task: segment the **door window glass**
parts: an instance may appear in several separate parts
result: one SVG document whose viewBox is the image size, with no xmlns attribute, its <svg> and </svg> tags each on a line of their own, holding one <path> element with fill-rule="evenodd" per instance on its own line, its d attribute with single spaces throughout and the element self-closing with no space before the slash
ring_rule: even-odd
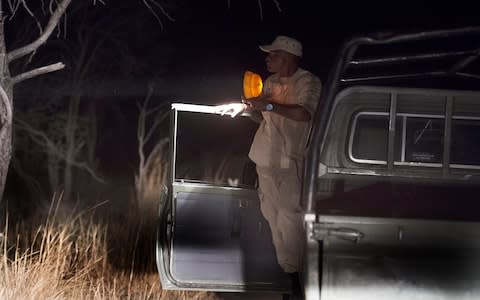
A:
<svg viewBox="0 0 480 300">
<path fill-rule="evenodd" d="M 354 158 L 362 160 L 386 161 L 387 156 L 388 134 L 388 118 L 384 115 L 360 115 L 356 122 L 355 135 L 354 133 L 352 152 Z M 375 140 L 375 143 L 370 142 Z"/>
<path fill-rule="evenodd" d="M 406 128 L 405 153 L 405 160 L 408 162 L 415 162 L 438 163 L 442 162 L 444 130 L 444 120 L 437 118 L 407 117 Z"/>
<path fill-rule="evenodd" d="M 470 120 L 454 119 L 452 122 L 452 133 L 451 156 L 451 164 L 470 165 L 480 165 L 480 120 Z"/>
<path fill-rule="evenodd" d="M 355 121 L 355 127 L 351 147 L 351 152 L 353 160 L 359 162 L 365 162 L 386 164 L 387 157 L 388 135 L 389 118 L 387 113 L 380 113 L 368 114 L 359 114 Z M 401 148 L 400 148 L 402 137 L 402 119 L 398 116 L 397 118 L 395 140 L 395 145 L 397 145 L 395 149 L 395 160 L 401 160 Z"/>
<path fill-rule="evenodd" d="M 184 111 L 179 111 L 176 138 L 176 150 L 175 179 L 208 183 L 224 186 L 252 186 L 255 181 L 255 167 L 248 157 L 248 153 L 258 124 L 246 117 L 240 117 L 234 118 L 207 113 Z"/>
</svg>

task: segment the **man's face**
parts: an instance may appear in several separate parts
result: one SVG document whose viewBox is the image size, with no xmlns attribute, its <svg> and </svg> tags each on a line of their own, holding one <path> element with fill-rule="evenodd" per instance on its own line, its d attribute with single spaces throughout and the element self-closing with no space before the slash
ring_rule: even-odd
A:
<svg viewBox="0 0 480 300">
<path fill-rule="evenodd" d="M 265 60 L 267 68 L 268 71 L 272 73 L 277 73 L 281 71 L 282 67 L 286 66 L 288 58 L 288 53 L 285 52 L 281 50 L 278 50 L 274 51 L 270 51 Z"/>
</svg>

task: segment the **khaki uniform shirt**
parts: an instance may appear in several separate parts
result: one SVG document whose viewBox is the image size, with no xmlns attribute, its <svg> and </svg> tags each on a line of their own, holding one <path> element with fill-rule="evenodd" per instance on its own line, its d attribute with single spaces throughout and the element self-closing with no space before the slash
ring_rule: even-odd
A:
<svg viewBox="0 0 480 300">
<path fill-rule="evenodd" d="M 278 114 L 264 111 L 262 114 L 264 119 L 261 123 L 257 131 L 249 153 L 249 158 L 259 167 L 282 168 L 292 168 L 299 167 L 302 162 L 308 135 L 311 126 L 311 122 L 294 121 Z M 321 82 L 316 76 L 309 72 L 300 68 L 290 77 L 281 77 L 276 73 L 267 78 L 263 91 L 263 95 L 271 95 L 274 102 L 280 104 L 295 105 L 302 105 L 310 114 L 312 120 L 319 100 L 321 88 Z"/>
</svg>

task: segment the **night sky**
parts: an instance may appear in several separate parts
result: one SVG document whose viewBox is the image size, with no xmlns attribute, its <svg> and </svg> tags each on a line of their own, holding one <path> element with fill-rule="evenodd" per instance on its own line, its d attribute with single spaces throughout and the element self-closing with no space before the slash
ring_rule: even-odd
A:
<svg viewBox="0 0 480 300">
<path fill-rule="evenodd" d="M 384 1 L 382 5 L 377 2 L 359 1 L 310 1 L 306 0 L 288 1 L 280 1 L 282 12 L 277 11 L 272 1 L 263 0 L 263 19 L 260 19 L 257 1 L 231 1 L 231 7 L 227 8 L 227 1 L 191 1 L 189 14 L 179 17 L 178 21 L 169 23 L 167 30 L 171 32 L 176 46 L 172 71 L 177 80 L 173 86 L 178 84 L 185 85 L 185 89 L 178 94 L 179 98 L 195 98 L 195 93 L 203 101 L 221 101 L 226 97 L 239 98 L 239 81 L 245 69 L 250 69 L 265 76 L 264 55 L 258 48 L 259 44 L 270 43 L 277 34 L 289 35 L 300 40 L 304 46 L 303 67 L 313 71 L 325 81 L 335 53 L 346 38 L 356 34 L 367 33 L 378 31 L 408 31 L 420 29 L 436 29 L 454 26 L 474 25 L 479 23 L 473 7 L 451 2 L 441 4 L 432 2 Z M 197 91 L 192 95 L 193 90 Z"/>
</svg>

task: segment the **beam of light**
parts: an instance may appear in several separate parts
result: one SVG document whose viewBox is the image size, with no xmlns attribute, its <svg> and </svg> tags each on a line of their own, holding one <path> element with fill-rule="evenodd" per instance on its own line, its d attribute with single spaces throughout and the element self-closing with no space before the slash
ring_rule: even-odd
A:
<svg viewBox="0 0 480 300">
<path fill-rule="evenodd" d="M 180 111 L 196 112 L 213 114 L 228 115 L 232 117 L 232 118 L 243 112 L 246 108 L 246 104 L 242 103 L 232 103 L 214 106 L 210 106 L 190 104 L 174 103 L 171 108 Z"/>
</svg>

